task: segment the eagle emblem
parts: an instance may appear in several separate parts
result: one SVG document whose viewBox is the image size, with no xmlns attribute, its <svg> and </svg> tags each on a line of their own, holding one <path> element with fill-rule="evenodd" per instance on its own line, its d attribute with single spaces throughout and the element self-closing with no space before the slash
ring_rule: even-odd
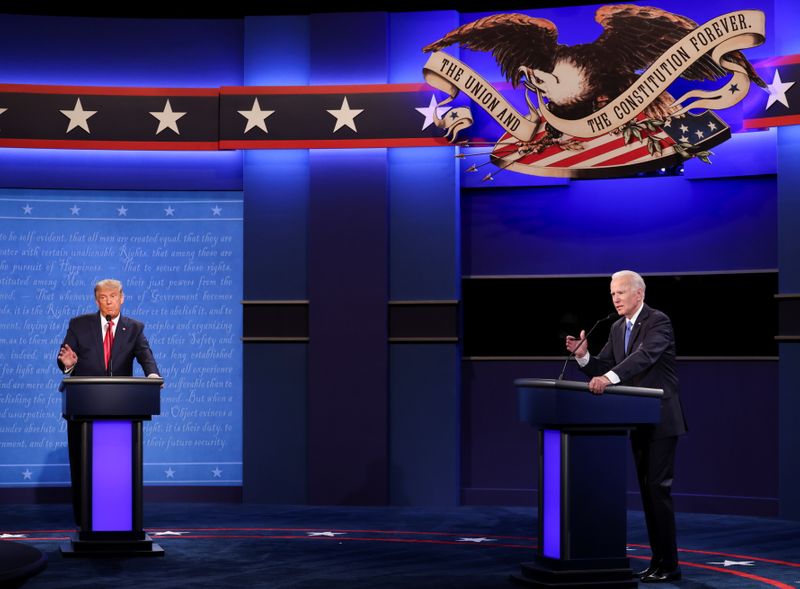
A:
<svg viewBox="0 0 800 589">
<path fill-rule="evenodd" d="M 494 14 L 463 25 L 422 48 L 432 56 L 425 68 L 426 80 L 449 94 L 443 105 L 463 91 L 507 129 L 492 153 L 492 161 L 501 168 L 539 174 L 581 177 L 624 175 L 697 156 L 707 162 L 710 148 L 731 136 L 727 125 L 710 110 L 724 109 L 744 98 L 751 82 L 766 89 L 766 85 L 740 49 L 763 42 L 758 21 L 759 10 L 726 14 L 701 26 L 687 17 L 653 7 L 630 5 L 607 5 L 596 10 L 595 19 L 604 31 L 591 43 L 572 45 L 558 44 L 558 29 L 552 21 L 523 14 Z M 439 51 L 455 44 L 470 50 L 490 52 L 513 89 L 524 87 L 529 114 L 519 114 L 520 122 L 509 117 L 507 105 L 484 100 L 485 81 L 461 62 L 453 71 L 454 59 Z M 693 91 L 676 100 L 666 88 L 677 78 L 693 81 L 715 81 L 732 76 L 718 91 Z M 612 166 L 598 165 L 598 157 L 580 158 L 581 153 L 603 146 L 610 147 Z M 436 123 L 443 127 L 460 122 L 452 118 Z M 632 158 L 620 157 L 620 148 L 627 146 Z M 689 106 L 681 103 L 691 98 L 700 98 Z M 704 129 L 702 137 L 693 130 L 698 125 Z M 569 165 L 552 165 L 565 160 Z M 592 165 L 572 165 L 590 161 Z M 447 68 L 436 65 L 447 61 Z M 482 86 L 480 95 L 473 89 Z"/>
</svg>

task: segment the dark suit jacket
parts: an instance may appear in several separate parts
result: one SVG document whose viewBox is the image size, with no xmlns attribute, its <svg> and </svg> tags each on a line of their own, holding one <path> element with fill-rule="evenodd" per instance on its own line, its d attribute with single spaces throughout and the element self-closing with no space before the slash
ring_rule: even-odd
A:
<svg viewBox="0 0 800 589">
<path fill-rule="evenodd" d="M 70 374 L 74 376 L 103 376 L 107 374 L 105 363 L 100 313 L 99 312 L 71 318 L 63 344 L 69 345 L 78 357 L 78 362 Z M 113 376 L 133 376 L 133 358 L 139 362 L 145 374 L 160 374 L 148 342 L 144 334 L 144 324 L 133 319 L 120 315 L 111 352 Z M 63 371 L 64 365 L 58 360 L 59 368 Z"/>
<path fill-rule="evenodd" d="M 659 424 L 641 427 L 641 433 L 650 435 L 652 439 L 681 435 L 688 431 L 679 396 L 679 386 L 676 367 L 674 334 L 670 320 L 667 315 L 644 304 L 631 333 L 628 356 L 624 354 L 625 317 L 621 318 L 612 325 L 608 341 L 598 355 L 592 356 L 582 371 L 589 376 L 600 376 L 612 369 L 621 379 L 620 384 L 625 385 L 664 389 L 664 395 L 661 401 L 661 420 Z"/>
</svg>

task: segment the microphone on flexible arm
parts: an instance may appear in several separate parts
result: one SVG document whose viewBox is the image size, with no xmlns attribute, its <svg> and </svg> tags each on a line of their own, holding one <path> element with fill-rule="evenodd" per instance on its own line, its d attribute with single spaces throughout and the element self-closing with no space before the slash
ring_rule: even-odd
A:
<svg viewBox="0 0 800 589">
<path fill-rule="evenodd" d="M 112 343 L 112 349 L 109 350 L 108 371 L 109 372 L 108 376 L 113 377 L 113 351 L 112 353 L 113 347 Z M 109 314 L 105 318 L 109 322 L 114 318 Z M 113 335 L 113 330 L 112 333 Z"/>
<path fill-rule="evenodd" d="M 593 331 L 603 322 L 619 318 L 619 314 L 617 312 L 613 312 L 608 315 L 596 321 L 589 331 L 579 341 L 575 349 L 576 350 L 580 348 L 584 341 L 586 341 Z M 570 359 L 574 357 L 576 351 L 572 351 L 568 356 L 563 365 L 559 376 L 557 380 L 562 380 L 567 366 Z"/>
</svg>

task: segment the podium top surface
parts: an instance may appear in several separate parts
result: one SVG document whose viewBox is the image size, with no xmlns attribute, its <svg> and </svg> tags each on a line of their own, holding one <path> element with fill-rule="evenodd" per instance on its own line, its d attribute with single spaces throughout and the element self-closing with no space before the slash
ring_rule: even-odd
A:
<svg viewBox="0 0 800 589">
<path fill-rule="evenodd" d="M 660 421 L 662 390 L 627 386 L 608 386 L 602 396 L 589 393 L 587 382 L 563 381 L 548 379 L 518 379 L 513 382 L 517 389 L 518 405 L 520 420 L 543 429 L 561 429 L 569 427 L 600 428 L 612 427 L 630 429 L 639 425 L 656 423 Z"/>
<path fill-rule="evenodd" d="M 134 377 L 124 376 L 113 377 L 101 376 L 82 376 L 76 377 L 68 376 L 63 379 L 59 388 L 60 391 L 63 391 L 64 387 L 70 385 L 101 384 L 123 384 L 130 385 L 145 384 L 158 385 L 160 386 L 164 384 L 163 378 Z"/>
<path fill-rule="evenodd" d="M 580 391 L 588 391 L 588 383 L 579 381 L 571 381 L 552 379 L 522 378 L 514 381 L 514 385 L 518 387 L 571 390 Z M 605 390 L 604 394 L 646 397 L 663 397 L 663 389 L 617 385 L 609 385 Z"/>
</svg>

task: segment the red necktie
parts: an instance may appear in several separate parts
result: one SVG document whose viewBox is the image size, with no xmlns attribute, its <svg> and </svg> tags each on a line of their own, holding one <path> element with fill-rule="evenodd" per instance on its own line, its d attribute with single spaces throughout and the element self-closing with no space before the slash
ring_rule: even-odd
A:
<svg viewBox="0 0 800 589">
<path fill-rule="evenodd" d="M 106 333 L 104 339 L 104 353 L 106 369 L 108 369 L 108 365 L 111 354 L 113 343 L 114 336 L 113 335 L 113 321 L 109 321 L 107 324 L 107 328 Z"/>
</svg>

